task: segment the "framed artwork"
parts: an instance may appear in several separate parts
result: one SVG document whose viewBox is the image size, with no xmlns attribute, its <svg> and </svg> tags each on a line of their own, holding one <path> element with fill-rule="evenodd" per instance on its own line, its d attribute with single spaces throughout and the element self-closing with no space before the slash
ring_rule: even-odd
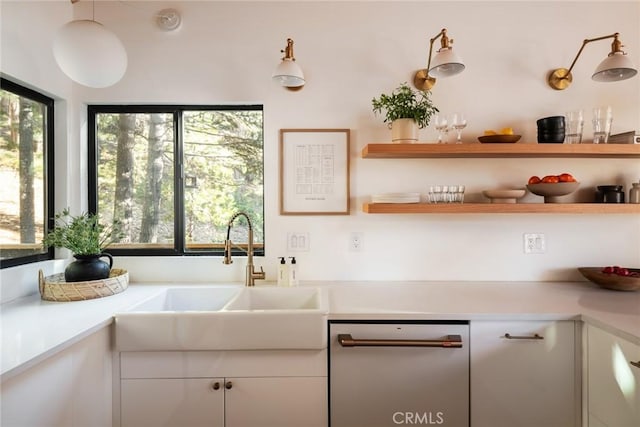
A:
<svg viewBox="0 0 640 427">
<path fill-rule="evenodd" d="M 350 207 L 349 159 L 350 147 L 350 129 L 280 129 L 280 170 L 280 215 L 348 215 Z"/>
</svg>

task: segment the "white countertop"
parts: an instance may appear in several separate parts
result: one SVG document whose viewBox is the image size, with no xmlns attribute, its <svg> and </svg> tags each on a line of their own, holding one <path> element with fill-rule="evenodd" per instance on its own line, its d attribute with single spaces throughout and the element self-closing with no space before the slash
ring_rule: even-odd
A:
<svg viewBox="0 0 640 427">
<path fill-rule="evenodd" d="M 330 319 L 379 319 L 418 320 L 429 319 L 452 320 L 582 320 L 605 329 L 636 344 L 640 344 L 640 292 L 618 292 L 601 289 L 588 282 L 326 282 L 308 282 L 303 286 L 326 286 L 329 292 Z M 45 302 L 35 295 L 0 305 L 0 319 L 2 339 L 0 379 L 5 379 L 23 371 L 98 330 L 111 324 L 114 315 L 170 287 L 186 285 L 195 286 L 212 286 L 216 285 L 164 283 L 160 284 L 133 284 L 123 293 L 105 298 L 74 302 Z"/>
</svg>

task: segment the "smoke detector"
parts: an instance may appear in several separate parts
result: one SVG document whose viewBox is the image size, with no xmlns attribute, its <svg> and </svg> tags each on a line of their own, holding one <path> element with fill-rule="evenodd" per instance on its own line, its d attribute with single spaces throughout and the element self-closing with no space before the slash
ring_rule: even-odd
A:
<svg viewBox="0 0 640 427">
<path fill-rule="evenodd" d="M 176 10 L 171 8 L 169 9 L 164 9 L 160 11 L 156 14 L 156 23 L 158 27 L 164 31 L 171 31 L 175 30 L 180 26 L 181 22 L 181 14 Z"/>
</svg>

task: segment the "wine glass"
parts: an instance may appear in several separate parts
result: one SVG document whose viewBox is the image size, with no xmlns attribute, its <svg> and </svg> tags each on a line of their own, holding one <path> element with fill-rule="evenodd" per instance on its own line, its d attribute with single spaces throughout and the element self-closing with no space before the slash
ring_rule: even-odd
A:
<svg viewBox="0 0 640 427">
<path fill-rule="evenodd" d="M 462 113 L 457 113 L 457 112 L 452 114 L 451 119 L 451 124 L 452 128 L 456 130 L 457 136 L 456 143 L 458 144 L 462 143 L 461 138 L 462 130 L 466 127 L 467 123 L 466 119 Z"/>
<path fill-rule="evenodd" d="M 448 121 L 446 115 L 441 114 L 437 114 L 434 118 L 434 124 L 435 128 L 438 132 L 438 144 L 446 143 L 448 136 L 449 127 L 448 126 Z"/>
</svg>

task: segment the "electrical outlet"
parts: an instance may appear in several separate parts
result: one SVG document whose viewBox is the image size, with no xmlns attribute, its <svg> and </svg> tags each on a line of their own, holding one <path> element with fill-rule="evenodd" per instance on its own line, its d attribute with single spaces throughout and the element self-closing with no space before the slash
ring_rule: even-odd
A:
<svg viewBox="0 0 640 427">
<path fill-rule="evenodd" d="M 349 246 L 349 250 L 353 252 L 361 252 L 363 249 L 363 233 L 361 232 L 352 232 L 350 235 Z"/>
<path fill-rule="evenodd" d="M 310 237 L 308 232 L 287 232 L 287 252 L 296 252 L 309 251 L 310 243 Z"/>
<path fill-rule="evenodd" d="M 541 233 L 528 233 L 523 235 L 524 253 L 529 254 L 541 254 L 546 252 L 546 246 L 545 235 Z"/>
</svg>

